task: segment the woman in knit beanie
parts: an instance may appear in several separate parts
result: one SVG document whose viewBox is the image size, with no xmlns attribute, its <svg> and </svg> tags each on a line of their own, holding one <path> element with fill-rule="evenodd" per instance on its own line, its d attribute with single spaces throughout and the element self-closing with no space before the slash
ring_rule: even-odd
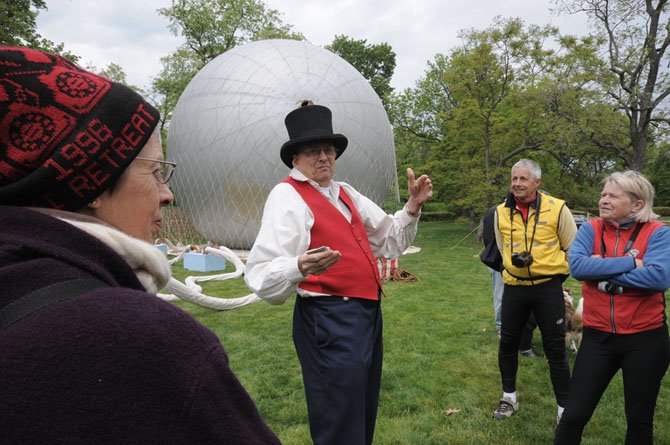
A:
<svg viewBox="0 0 670 445">
<path fill-rule="evenodd" d="M 186 313 L 152 295 L 165 286 L 171 269 L 162 253 L 149 244 L 161 227 L 161 207 L 174 199 L 167 185 L 176 164 L 163 161 L 157 110 L 131 89 L 82 69 L 59 56 L 25 48 L 0 46 L 0 375 L 0 435 L 3 443 L 198 443 L 263 444 L 280 442 L 262 419 L 249 396 L 228 367 L 227 356 L 216 336 Z"/>
</svg>

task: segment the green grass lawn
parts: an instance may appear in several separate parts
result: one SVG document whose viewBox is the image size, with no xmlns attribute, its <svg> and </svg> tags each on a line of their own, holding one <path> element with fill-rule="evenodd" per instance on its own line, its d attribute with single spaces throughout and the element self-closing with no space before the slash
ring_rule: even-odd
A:
<svg viewBox="0 0 670 445">
<path fill-rule="evenodd" d="M 375 444 L 511 444 L 550 444 L 552 439 L 556 415 L 556 408 L 546 360 L 521 357 L 517 386 L 521 411 L 507 421 L 495 421 L 490 418 L 501 394 L 497 357 L 498 340 L 494 326 L 490 277 L 477 255 L 482 248 L 472 235 L 463 240 L 468 233 L 464 224 L 437 221 L 421 223 L 414 245 L 422 249 L 420 253 L 402 256 L 399 267 L 416 275 L 420 281 L 411 283 L 388 283 L 385 287 L 386 296 L 383 301 L 385 353 L 382 386 L 375 440 Z M 267 422 L 286 445 L 311 444 L 300 369 L 291 338 L 293 297 L 284 305 L 276 306 L 260 303 L 227 312 L 218 312 L 183 302 L 175 303 L 192 314 L 219 336 L 229 354 L 230 365 L 251 395 Z M 626 434 L 622 384 L 620 373 L 610 385 L 585 431 L 582 443 L 586 445 L 609 445 L 622 443 Z M 658 402 L 655 419 L 655 444 L 670 444 L 670 388 L 666 377 Z M 222 282 L 203 284 L 205 294 L 228 297 L 241 296 L 249 292 L 241 278 Z M 571 279 L 566 282 L 576 299 L 581 295 L 579 283 Z M 173 274 L 180 279 L 193 273 L 175 265 Z M 536 350 L 543 351 L 538 330 L 533 341 Z M 572 365 L 575 355 L 568 353 Z"/>
</svg>

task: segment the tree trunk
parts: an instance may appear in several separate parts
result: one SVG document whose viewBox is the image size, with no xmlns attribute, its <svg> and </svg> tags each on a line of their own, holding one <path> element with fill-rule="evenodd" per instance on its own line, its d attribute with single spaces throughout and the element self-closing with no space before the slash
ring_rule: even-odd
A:
<svg viewBox="0 0 670 445">
<path fill-rule="evenodd" d="M 646 130 L 635 129 L 639 131 L 635 131 L 631 132 L 631 140 L 633 148 L 633 151 L 629 166 L 630 169 L 635 170 L 644 174 L 647 144 L 647 134 Z"/>
</svg>

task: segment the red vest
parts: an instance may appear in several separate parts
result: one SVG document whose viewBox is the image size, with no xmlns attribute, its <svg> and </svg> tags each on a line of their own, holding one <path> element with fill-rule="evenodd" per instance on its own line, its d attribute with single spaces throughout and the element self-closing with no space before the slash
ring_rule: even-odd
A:
<svg viewBox="0 0 670 445">
<path fill-rule="evenodd" d="M 633 289 L 628 290 L 622 295 L 611 295 L 598 291 L 596 282 L 584 281 L 582 285 L 582 293 L 585 298 L 584 302 L 583 321 L 585 326 L 608 332 L 623 334 L 631 334 L 653 329 L 663 326 L 665 321 L 665 305 L 663 292 L 649 292 Z M 594 254 L 601 255 L 601 247 L 603 239 L 605 240 L 605 257 L 616 257 L 623 256 L 625 246 L 635 229 L 635 225 L 626 230 L 619 230 L 617 239 L 617 230 L 599 218 L 591 221 L 594 231 Z M 644 224 L 630 250 L 638 250 L 635 258 L 643 259 L 645 254 L 649 237 L 662 223 L 652 221 Z"/>
<path fill-rule="evenodd" d="M 341 188 L 339 197 L 349 209 L 351 213 L 351 224 L 346 218 L 332 203 L 309 183 L 288 177 L 285 181 L 293 186 L 314 214 L 314 224 L 310 231 L 311 240 L 309 249 L 325 245 L 342 253 L 338 262 L 321 275 L 313 275 L 304 280 L 298 287 L 307 291 L 340 296 L 345 296 L 373 300 L 377 300 L 382 287 L 376 259 L 373 253 L 359 214 L 345 190 Z"/>
</svg>

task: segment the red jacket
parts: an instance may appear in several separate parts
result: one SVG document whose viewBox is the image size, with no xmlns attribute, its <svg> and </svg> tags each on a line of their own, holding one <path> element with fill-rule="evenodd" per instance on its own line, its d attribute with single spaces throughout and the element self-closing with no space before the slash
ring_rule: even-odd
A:
<svg viewBox="0 0 670 445">
<path fill-rule="evenodd" d="M 598 289 L 598 284 L 608 280 L 603 278 L 602 280 L 584 280 L 582 288 L 584 303 L 584 326 L 603 331 L 621 334 L 629 334 L 641 332 L 661 327 L 665 322 L 665 305 L 663 291 L 620 286 L 623 293 L 609 293 Z M 598 218 L 589 223 L 593 229 L 591 242 L 593 247 L 589 255 L 601 255 L 605 258 L 617 258 L 620 263 L 628 263 L 631 270 L 635 269 L 635 258 L 644 260 L 649 246 L 649 237 L 664 224 L 656 222 L 648 222 L 643 225 L 633 244 L 629 248 L 628 253 L 624 252 L 637 224 L 624 228 L 617 229 Z M 578 263 L 573 266 L 573 275 L 581 276 L 589 273 L 589 268 L 586 262 Z M 571 262 L 574 249 L 579 250 L 579 242 L 571 248 Z M 620 274 L 612 268 L 611 274 L 614 279 Z M 596 275 L 595 271 L 591 268 L 590 273 Z M 601 248 L 604 240 L 604 249 Z"/>
</svg>

